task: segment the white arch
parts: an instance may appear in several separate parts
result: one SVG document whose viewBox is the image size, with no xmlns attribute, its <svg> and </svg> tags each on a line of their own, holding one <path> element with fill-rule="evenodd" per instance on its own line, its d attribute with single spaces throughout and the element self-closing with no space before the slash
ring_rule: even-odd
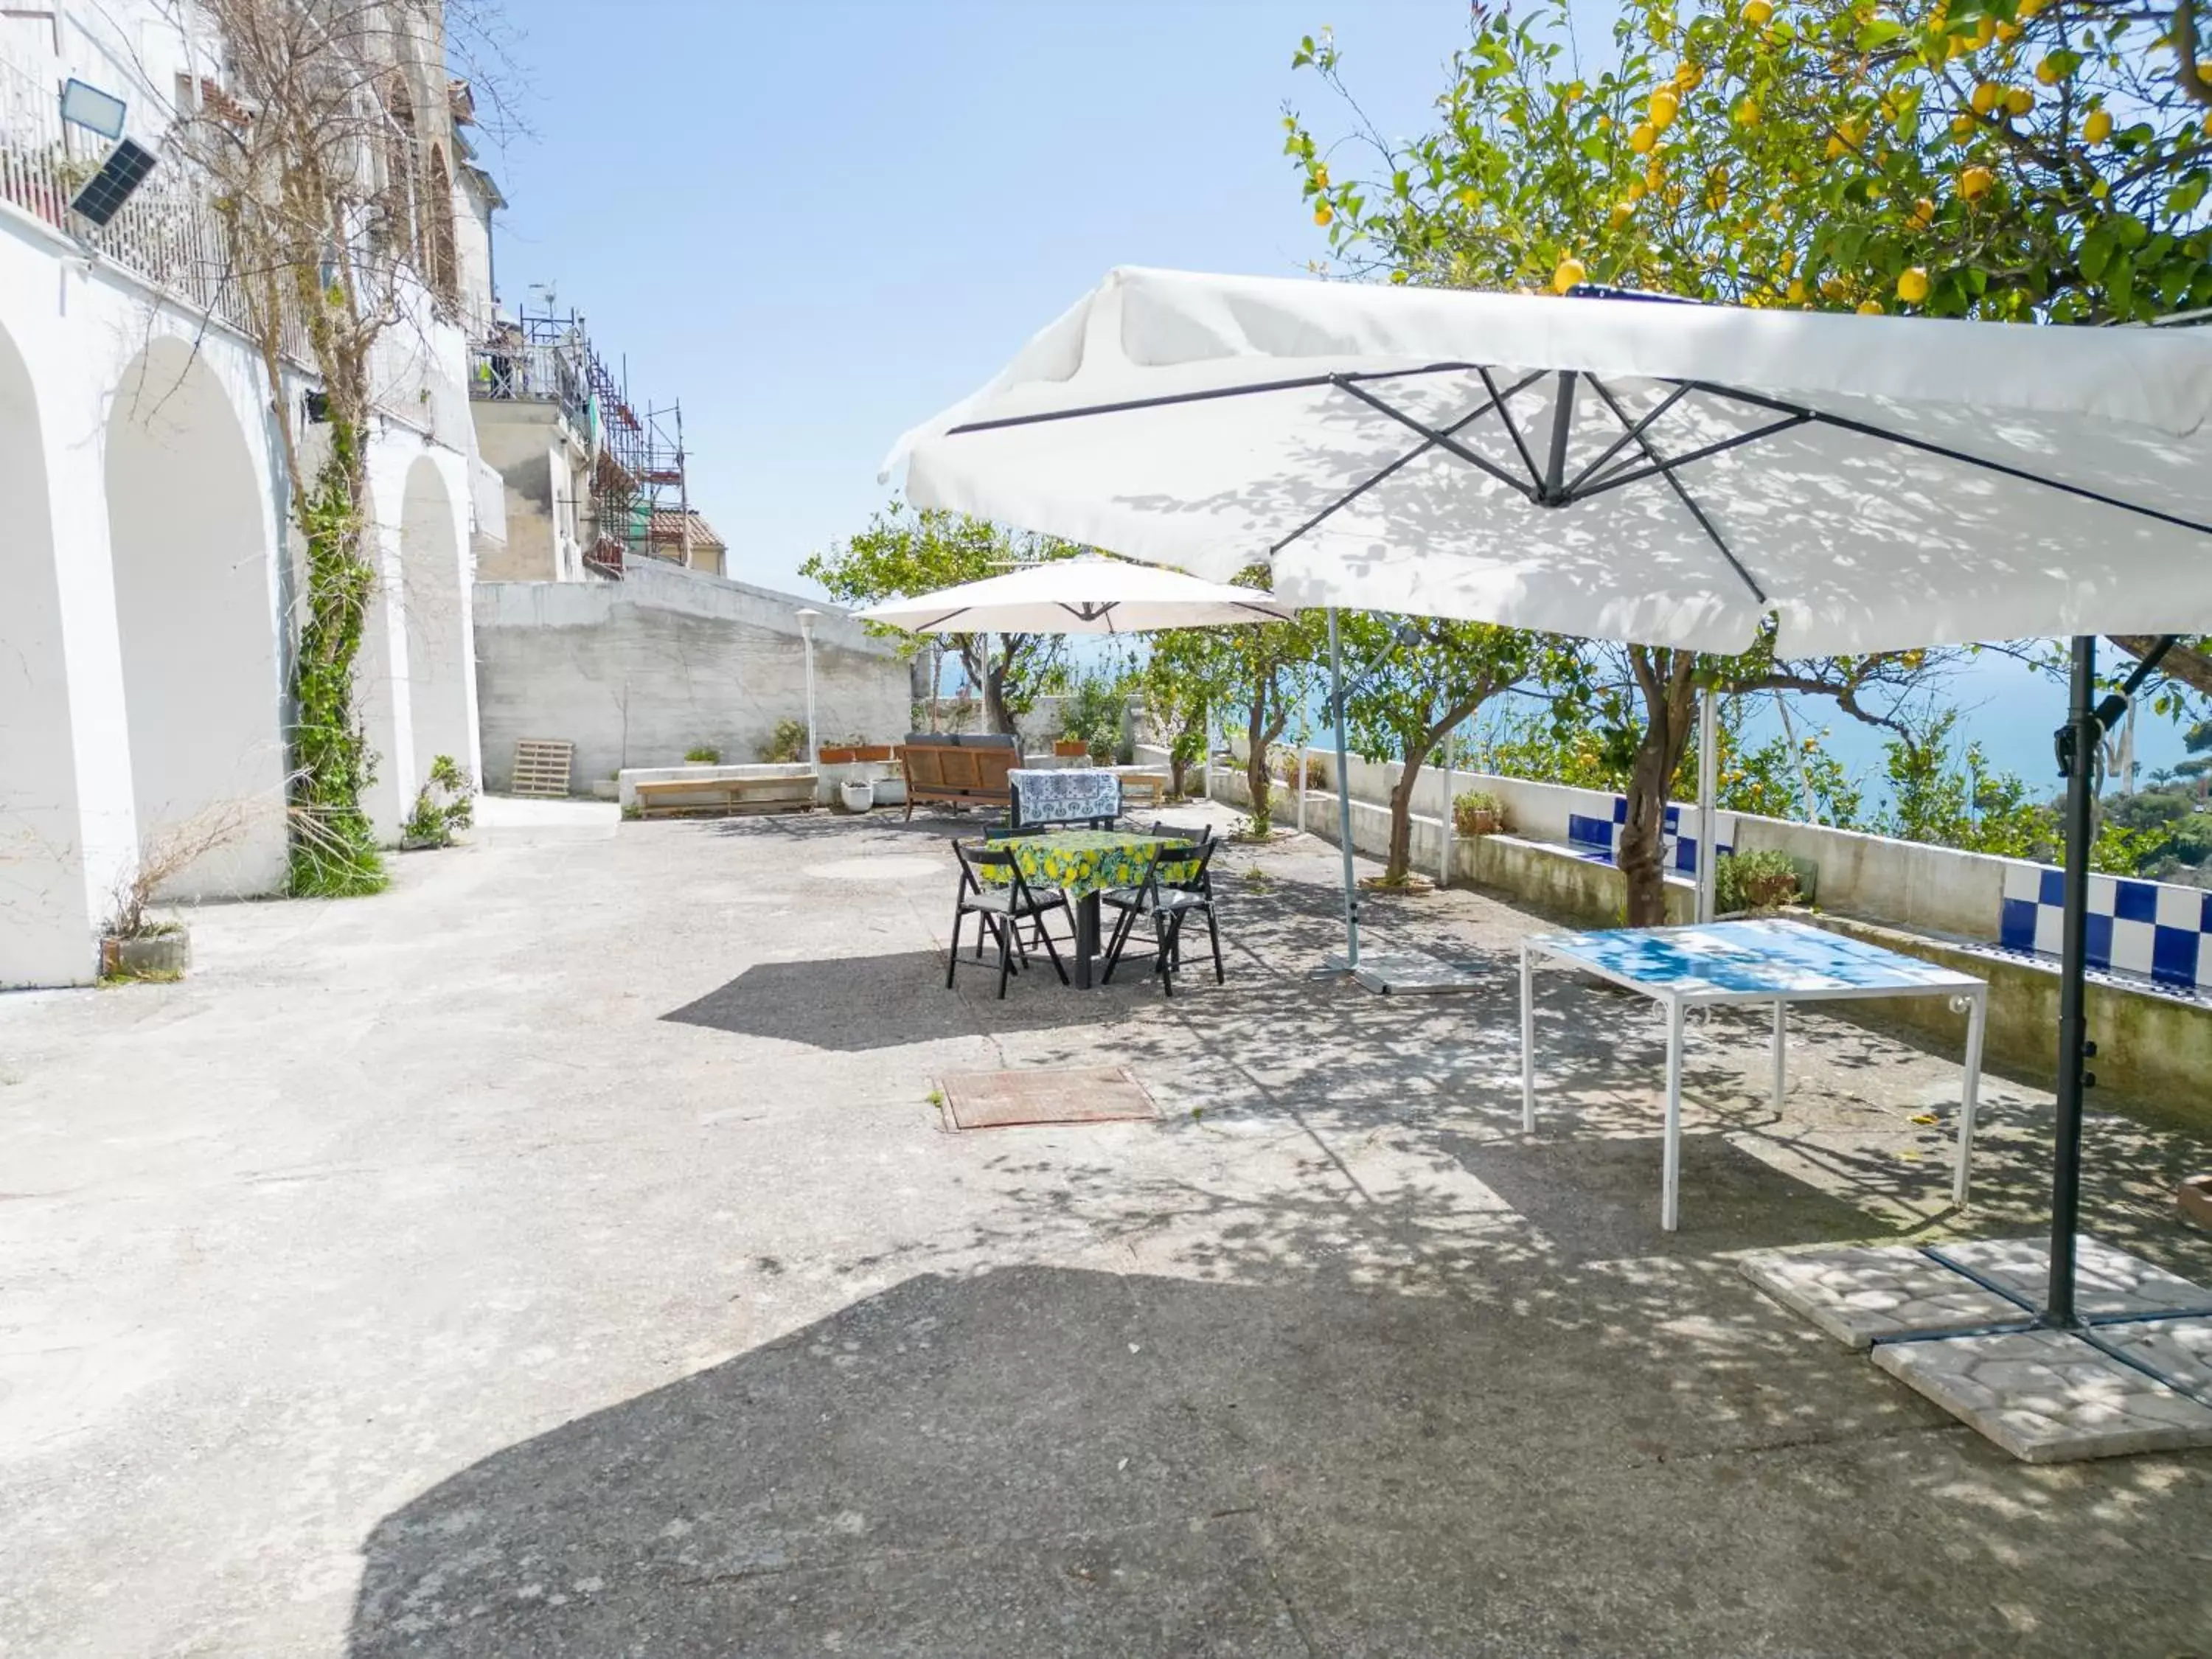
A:
<svg viewBox="0 0 2212 1659">
<path fill-rule="evenodd" d="M 96 923 L 85 884 L 68 686 L 42 428 L 34 386 L 27 367 L 4 329 L 0 329 L 0 501 L 7 503 L 7 526 L 0 537 L 0 986 L 66 982 L 87 977 Z"/>
<path fill-rule="evenodd" d="M 469 693 L 469 654 L 472 649 L 467 611 L 463 540 L 453 496 L 437 462 L 426 453 L 412 461 L 404 478 L 399 544 L 413 763 L 418 776 L 398 780 L 410 799 L 436 756 L 450 756 L 465 772 L 473 771 L 473 726 Z"/>
<path fill-rule="evenodd" d="M 105 476 L 132 784 L 141 848 L 221 829 L 225 839 L 165 884 L 168 896 L 202 897 L 274 891 L 283 884 L 286 859 L 282 670 L 273 592 L 266 489 L 237 413 L 217 377 L 185 341 L 164 338 L 148 345 L 122 375 L 106 428 Z"/>
</svg>

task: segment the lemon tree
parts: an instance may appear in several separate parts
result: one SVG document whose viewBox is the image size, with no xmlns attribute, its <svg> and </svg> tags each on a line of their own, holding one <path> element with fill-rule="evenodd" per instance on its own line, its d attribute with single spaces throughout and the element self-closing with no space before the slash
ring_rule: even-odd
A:
<svg viewBox="0 0 2212 1659">
<path fill-rule="evenodd" d="M 1294 58 L 1343 96 L 1351 131 L 1325 144 L 1297 112 L 1285 114 L 1286 144 L 1335 262 L 1394 282 L 1556 289 L 1589 280 L 1739 303 L 2056 322 L 2135 320 L 2212 306 L 2212 52 L 2190 3 L 2155 16 L 2102 0 L 1823 0 L 1780 6 L 1765 0 L 1626 0 L 1601 65 L 1579 70 L 1563 0 L 1530 16 L 1477 10 L 1468 46 L 1455 55 L 1431 131 L 1405 141 L 1387 138 L 1358 116 L 1331 36 L 1303 40 Z"/>
</svg>

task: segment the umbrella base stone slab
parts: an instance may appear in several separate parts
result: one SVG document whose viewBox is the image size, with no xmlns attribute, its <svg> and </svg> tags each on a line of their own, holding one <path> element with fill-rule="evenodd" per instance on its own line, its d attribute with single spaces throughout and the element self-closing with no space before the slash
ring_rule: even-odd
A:
<svg viewBox="0 0 2212 1659">
<path fill-rule="evenodd" d="M 2021 1308 L 1911 1247 L 1836 1247 L 1807 1251 L 1764 1252 L 1743 1258 L 1741 1269 L 1759 1288 L 1841 1343 L 1858 1352 L 1896 1337 L 2013 1321 L 2023 1317 Z"/>
<path fill-rule="evenodd" d="M 2212 1292 L 2127 1253 L 2085 1237 L 2077 1243 L 2076 1305 L 2086 1330 L 2029 1327 L 2047 1290 L 2048 1243 L 2041 1239 L 1982 1241 L 1936 1247 L 1850 1247 L 1752 1255 L 1740 1264 L 1752 1282 L 1849 1348 L 1870 1352 L 1875 1363 L 2023 1461 L 2041 1463 L 2212 1446 Z"/>
<path fill-rule="evenodd" d="M 1378 994 L 1441 994 L 1478 990 L 1484 981 L 1472 968 L 1413 951 L 1361 951 L 1357 968 L 1350 969 L 1343 952 L 1332 952 L 1323 959 L 1324 974 L 1341 974 L 1348 971 L 1363 988 Z"/>
<path fill-rule="evenodd" d="M 1996 1334 L 1885 1343 L 1873 1349 L 1875 1363 L 2024 1462 L 2043 1463 L 2212 1446 L 2212 1408 L 2066 1331 L 2036 1329 Z M 2201 1355 L 2212 1340 L 2212 1319 L 2171 1322 L 2201 1328 L 2190 1334 Z M 2145 1360 L 2155 1364 L 2160 1340 L 2138 1334 L 2130 1346 Z"/>
</svg>

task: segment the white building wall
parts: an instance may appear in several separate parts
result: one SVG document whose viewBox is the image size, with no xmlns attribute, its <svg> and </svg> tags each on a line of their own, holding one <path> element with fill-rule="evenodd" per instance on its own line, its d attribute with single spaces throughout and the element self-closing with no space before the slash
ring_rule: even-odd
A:
<svg viewBox="0 0 2212 1659">
<path fill-rule="evenodd" d="M 169 897 L 272 892 L 284 879 L 285 678 L 298 622 L 291 604 L 300 581 L 276 406 L 256 353 L 238 336 L 158 299 L 137 276 L 85 249 L 19 204 L 0 198 L 0 490 L 9 531 L 0 540 L 0 987 L 88 982 L 116 886 L 159 829 L 226 805 L 240 809 L 242 831 L 170 884 Z M 376 366 L 380 414 L 367 447 L 381 581 L 364 659 L 364 715 L 382 764 L 374 821 L 392 839 L 434 753 L 479 776 L 471 610 L 478 516 L 471 507 L 475 456 L 462 333 L 424 309 L 419 325 L 389 336 Z M 104 9 L 63 8 L 61 54 L 52 52 L 47 20 L 0 16 L 0 116 L 75 73 L 130 98 L 133 135 L 159 138 L 171 79 L 188 60 L 162 6 L 115 0 Z M 301 381 L 286 386 L 283 405 L 296 419 Z M 21 139 L 15 123 L 0 119 L 0 145 Z"/>
</svg>

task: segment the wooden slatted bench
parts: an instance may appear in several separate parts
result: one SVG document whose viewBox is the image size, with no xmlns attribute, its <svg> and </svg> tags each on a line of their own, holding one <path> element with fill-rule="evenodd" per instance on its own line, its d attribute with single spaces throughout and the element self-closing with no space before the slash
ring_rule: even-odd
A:
<svg viewBox="0 0 2212 1659">
<path fill-rule="evenodd" d="M 811 810 L 816 804 L 817 779 L 810 774 L 758 777 L 679 779 L 635 782 L 631 787 L 638 817 L 708 815 L 723 816 Z"/>
</svg>

